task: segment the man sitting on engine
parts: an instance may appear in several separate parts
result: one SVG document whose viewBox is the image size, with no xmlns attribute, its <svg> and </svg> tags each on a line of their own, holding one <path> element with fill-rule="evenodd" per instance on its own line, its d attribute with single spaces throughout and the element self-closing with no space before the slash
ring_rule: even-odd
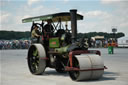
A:
<svg viewBox="0 0 128 85">
<path fill-rule="evenodd" d="M 34 27 L 32 28 L 34 28 L 31 33 L 32 43 L 39 43 L 39 41 L 40 35 L 36 32 L 38 32 L 38 26 L 34 25 Z"/>
</svg>

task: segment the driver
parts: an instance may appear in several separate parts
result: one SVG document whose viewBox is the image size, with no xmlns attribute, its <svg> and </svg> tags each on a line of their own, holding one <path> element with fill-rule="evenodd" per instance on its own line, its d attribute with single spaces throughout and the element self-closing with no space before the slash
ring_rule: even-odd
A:
<svg viewBox="0 0 128 85">
<path fill-rule="evenodd" d="M 38 44 L 40 36 L 37 32 L 38 32 L 38 26 L 35 25 L 33 31 L 32 29 L 31 37 L 33 42 L 37 42 Z"/>
<path fill-rule="evenodd" d="M 51 20 L 47 20 L 47 23 L 44 27 L 44 31 L 48 33 L 50 37 L 51 36 L 53 35 L 53 31 L 54 29 L 51 23 L 53 21 Z"/>
</svg>

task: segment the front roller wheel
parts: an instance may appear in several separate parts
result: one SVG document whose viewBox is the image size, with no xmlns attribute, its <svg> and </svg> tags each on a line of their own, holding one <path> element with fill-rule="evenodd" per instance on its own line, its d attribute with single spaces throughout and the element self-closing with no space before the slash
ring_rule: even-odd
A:
<svg viewBox="0 0 128 85">
<path fill-rule="evenodd" d="M 77 70 L 69 71 L 69 74 L 72 80 L 79 81 L 86 80 L 90 80 L 97 79 L 101 78 L 104 72 L 104 64 L 100 56 L 99 55 L 91 54 L 82 54 L 80 55 L 75 55 L 73 58 L 72 63 L 73 61 L 73 66 L 74 68 L 78 68 L 80 70 Z"/>
<path fill-rule="evenodd" d="M 34 44 L 32 45 L 31 45 L 28 51 L 28 56 L 27 60 L 29 69 L 32 74 L 38 75 L 43 73 L 46 67 L 46 60 L 42 59 L 46 57 L 46 55 L 44 47 L 40 44 Z"/>
</svg>

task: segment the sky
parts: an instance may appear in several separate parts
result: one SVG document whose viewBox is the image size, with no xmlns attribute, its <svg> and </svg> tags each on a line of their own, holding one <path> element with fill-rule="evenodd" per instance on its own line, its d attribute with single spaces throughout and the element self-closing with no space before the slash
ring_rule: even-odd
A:
<svg viewBox="0 0 128 85">
<path fill-rule="evenodd" d="M 110 33 L 112 32 L 112 28 L 116 28 L 117 30 L 117 32 L 122 32 L 126 34 L 124 35 L 128 37 L 128 0 L 0 0 L 0 30 L 4 30 L 21 31 L 30 31 L 30 30 L 32 23 L 22 23 L 22 19 L 30 17 L 32 17 L 49 14 L 63 12 L 69 12 L 70 9 L 77 9 L 77 13 L 78 13 L 84 16 L 84 20 L 78 21 L 77 25 L 78 31 L 79 33 L 96 32 L 106 32 Z M 68 24 L 69 29 L 70 28 L 70 24 Z"/>
</svg>

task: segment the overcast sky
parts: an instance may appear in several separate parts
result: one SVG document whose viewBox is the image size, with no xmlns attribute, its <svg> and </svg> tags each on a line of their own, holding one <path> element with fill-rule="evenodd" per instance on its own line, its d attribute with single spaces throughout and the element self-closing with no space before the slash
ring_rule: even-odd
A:
<svg viewBox="0 0 128 85">
<path fill-rule="evenodd" d="M 128 36 L 128 0 L 0 0 L 0 30 L 5 30 L 24 31 L 29 31 L 31 26 L 31 23 L 22 23 L 22 19 L 24 18 L 42 15 L 54 13 L 63 12 L 67 12 L 71 9 L 76 9 L 79 11 L 77 12 L 81 14 L 84 16 L 84 20 L 80 21 L 78 21 L 78 32 L 86 33 L 89 32 L 111 32 L 112 28 L 117 28 L 117 31 L 125 33 L 126 36 Z"/>
</svg>

